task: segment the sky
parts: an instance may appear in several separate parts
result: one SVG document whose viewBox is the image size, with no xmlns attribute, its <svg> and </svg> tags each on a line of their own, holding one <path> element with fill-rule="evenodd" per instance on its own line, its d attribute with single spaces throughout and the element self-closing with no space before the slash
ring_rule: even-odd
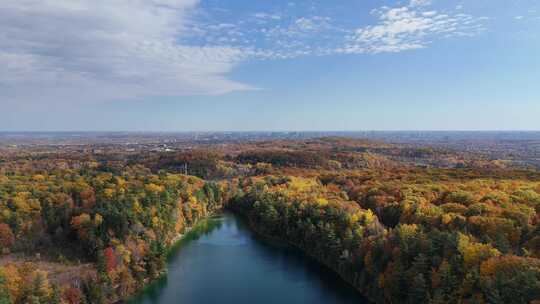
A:
<svg viewBox="0 0 540 304">
<path fill-rule="evenodd" d="M 540 2 L 535 0 L 413 0 L 388 1 L 362 0 L 271 0 L 1 0 L 0 5 L 0 131 L 152 131 L 419 130 L 540 130 Z"/>
</svg>

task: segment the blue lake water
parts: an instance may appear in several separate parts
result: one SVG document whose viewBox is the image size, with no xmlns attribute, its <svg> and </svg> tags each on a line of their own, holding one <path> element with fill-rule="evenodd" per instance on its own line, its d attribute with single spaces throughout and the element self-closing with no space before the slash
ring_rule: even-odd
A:
<svg viewBox="0 0 540 304">
<path fill-rule="evenodd" d="M 129 303 L 136 304 L 164 303 L 168 304 L 175 303 L 201 304 L 226 303 L 271 304 L 276 303 L 307 303 L 311 304 L 326 303 L 344 304 L 349 303 L 368 303 L 362 296 L 333 273 L 293 249 L 261 241 L 244 223 L 232 214 L 225 214 L 208 220 L 206 224 L 191 232 L 171 254 L 168 265 L 168 275 L 148 288 Z"/>
</svg>

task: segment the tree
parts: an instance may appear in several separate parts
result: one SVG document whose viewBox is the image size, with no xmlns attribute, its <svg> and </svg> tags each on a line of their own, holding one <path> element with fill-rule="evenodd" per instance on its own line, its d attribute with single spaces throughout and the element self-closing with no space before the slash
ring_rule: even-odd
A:
<svg viewBox="0 0 540 304">
<path fill-rule="evenodd" d="M 4 251 L 8 251 L 13 245 L 15 241 L 15 238 L 13 233 L 11 229 L 8 225 L 4 223 L 0 223 L 0 246 Z M 1 250 L 0 254 L 2 254 Z"/>
<path fill-rule="evenodd" d="M 69 287 L 65 289 L 64 290 L 62 296 L 63 302 L 70 304 L 80 304 L 83 298 L 81 291 L 77 288 L 73 287 Z"/>
<path fill-rule="evenodd" d="M 43 271 L 37 270 L 33 273 L 34 278 L 32 282 L 32 296 L 37 299 L 41 302 L 48 302 L 53 294 L 53 290 L 51 286 L 47 277 L 47 273 Z"/>
<path fill-rule="evenodd" d="M 11 297 L 9 293 L 9 291 L 6 285 L 6 281 L 2 273 L 0 271 L 0 304 L 8 304 L 12 303 L 11 301 Z"/>
<path fill-rule="evenodd" d="M 0 273 L 3 277 L 4 282 L 2 284 L 2 289 L 7 291 L 10 296 L 12 301 L 15 302 L 22 296 L 23 286 L 24 282 L 19 271 L 16 266 L 12 264 L 8 264 L 1 268 L 0 269 Z"/>
<path fill-rule="evenodd" d="M 427 285 L 424 276 L 421 274 L 417 274 L 414 278 L 411 285 L 408 300 L 409 298 L 409 303 L 413 304 L 420 303 L 427 303 L 429 298 L 429 295 L 427 291 Z"/>
<path fill-rule="evenodd" d="M 500 299 L 501 303 L 527 303 L 540 298 L 540 261 L 537 259 L 525 258 L 514 256 L 505 256 L 497 258 L 492 258 L 481 264 L 480 271 L 480 284 L 482 289 L 489 298 L 496 298 Z"/>
</svg>

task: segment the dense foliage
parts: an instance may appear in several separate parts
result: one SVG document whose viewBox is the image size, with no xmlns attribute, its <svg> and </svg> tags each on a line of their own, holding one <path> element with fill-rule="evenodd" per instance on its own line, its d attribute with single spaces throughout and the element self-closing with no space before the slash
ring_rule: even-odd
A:
<svg viewBox="0 0 540 304">
<path fill-rule="evenodd" d="M 0 155 L 0 304 L 39 303 L 109 303 L 128 297 L 164 272 L 166 252 L 170 245 L 200 220 L 225 206 L 246 217 L 254 229 L 263 235 L 292 244 L 335 271 L 372 301 L 379 303 L 527 303 L 540 299 L 540 175 L 537 170 L 518 170 L 496 160 L 424 148 L 397 147 L 385 144 L 336 138 L 328 138 L 303 142 L 289 141 L 235 144 L 173 152 L 121 153 L 117 148 L 104 152 L 51 153 L 47 148 L 14 150 Z"/>
<path fill-rule="evenodd" d="M 164 269 L 166 247 L 189 227 L 220 207 L 222 196 L 218 185 L 205 183 L 196 177 L 166 174 L 153 174 L 143 166 L 126 167 L 119 175 L 86 167 L 79 170 L 61 169 L 30 173 L 11 172 L 6 175 L 0 175 L 0 241 L 4 254 L 12 253 L 0 267 L 0 303 L 77 303 L 82 302 L 95 303 L 124 297 L 131 294 L 149 280 L 160 275 Z M 16 258 L 18 253 L 38 253 L 31 262 Z M 65 274 L 53 282 L 49 280 L 47 270 Z M 41 259 L 61 262 L 55 268 Z M 74 277 L 69 277 L 70 268 L 74 273 Z M 96 267 L 87 267 L 89 262 Z M 80 262 L 74 261 L 75 256 Z"/>
<path fill-rule="evenodd" d="M 344 175 L 320 177 L 324 184 L 314 179 L 271 177 L 243 180 L 240 186 L 245 190 L 232 201 L 232 208 L 248 217 L 253 228 L 264 235 L 287 241 L 333 269 L 372 300 L 379 303 L 527 303 L 540 298 L 540 256 L 538 214 L 540 207 L 540 183 L 520 180 L 474 179 L 461 180 L 447 176 L 442 180 L 432 181 L 433 176 L 424 176 L 390 173 L 386 176 L 358 172 L 350 176 Z"/>
</svg>

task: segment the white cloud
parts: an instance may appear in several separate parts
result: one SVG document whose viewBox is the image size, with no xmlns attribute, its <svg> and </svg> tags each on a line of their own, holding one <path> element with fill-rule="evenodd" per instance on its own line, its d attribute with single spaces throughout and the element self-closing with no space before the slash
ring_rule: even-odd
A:
<svg viewBox="0 0 540 304">
<path fill-rule="evenodd" d="M 378 17 L 378 25 L 371 25 L 357 29 L 354 34 L 349 37 L 349 41 L 346 47 L 340 49 L 340 52 L 347 53 L 368 53 L 399 52 L 408 50 L 424 48 L 434 39 L 443 38 L 447 38 L 455 36 L 468 36 L 475 35 L 483 29 L 478 19 L 466 14 L 458 14 L 440 13 L 436 11 L 426 11 L 412 7 L 404 7 L 392 8 L 384 7 L 372 12 Z"/>
<path fill-rule="evenodd" d="M 100 0 L 86 1 L 64 0 L 3 0 L 0 4 L 0 85 L 0 102 L 68 100 L 73 101 L 96 101 L 154 95 L 217 94 L 249 88 L 248 86 L 229 80 L 226 76 L 238 61 L 244 58 L 243 52 L 236 48 L 224 46 L 195 47 L 177 43 L 184 33 L 189 11 L 197 4 L 197 0 Z"/>
<path fill-rule="evenodd" d="M 462 36 L 474 36 L 484 30 L 482 22 L 487 19 L 483 17 L 478 18 L 467 14 L 459 13 L 458 9 L 453 9 L 437 11 L 430 9 L 430 1 L 411 1 L 408 5 L 400 7 L 389 7 L 385 6 L 372 10 L 372 14 L 376 17 L 376 22 L 360 27 L 353 26 L 363 21 L 358 13 L 357 19 L 333 18 L 328 16 L 288 14 L 283 11 L 277 13 L 258 13 L 254 16 L 265 21 L 251 23 L 245 20 L 238 21 L 234 31 L 223 32 L 205 33 L 206 42 L 212 42 L 219 41 L 244 48 L 244 54 L 250 54 L 250 58 L 269 59 L 291 58 L 307 55 L 321 56 L 339 53 L 348 53 L 357 54 L 368 53 L 397 52 L 424 48 L 434 41 L 441 39 Z M 274 15 L 280 16 L 279 22 L 266 22 Z"/>
<path fill-rule="evenodd" d="M 254 17 L 262 19 L 280 20 L 281 18 L 281 16 L 277 14 L 260 13 L 256 13 L 255 15 L 254 13 Z"/>
<path fill-rule="evenodd" d="M 314 32 L 318 32 L 330 29 L 330 25 L 329 23 L 330 19 L 326 17 L 316 16 L 312 16 L 310 17 L 302 17 L 292 20 L 288 26 L 279 25 L 272 28 L 268 29 L 268 33 L 275 36 L 269 38 L 279 38 L 279 36 L 286 36 L 298 38 L 300 36 L 312 35 Z"/>
<path fill-rule="evenodd" d="M 253 89 L 249 86 L 229 79 L 229 74 L 236 65 L 248 59 L 277 59 L 313 55 L 320 56 L 339 53 L 369 53 L 396 52 L 423 48 L 436 39 L 459 36 L 471 36 L 482 30 L 481 18 L 449 11 L 429 10 L 429 0 L 413 0 L 403 7 L 384 7 L 374 10 L 375 23 L 359 27 L 363 21 L 360 16 L 350 20 L 318 15 L 312 9 L 287 15 L 287 10 L 268 12 L 255 12 L 236 19 L 230 19 L 230 11 L 218 8 L 207 11 L 199 10 L 199 0 L 2 0 L 0 6 L 0 103 L 27 101 L 41 102 L 60 101 L 101 101 L 119 99 L 131 99 L 153 95 L 220 94 L 233 91 Z M 214 14 L 224 14 L 225 18 L 216 18 Z M 287 7 L 301 7 L 290 2 Z"/>
<path fill-rule="evenodd" d="M 317 26 L 315 22 L 312 20 L 311 19 L 302 17 L 302 18 L 297 19 L 295 22 L 295 24 L 299 30 L 304 31 L 309 31 L 316 30 Z"/>
<path fill-rule="evenodd" d="M 431 4 L 431 1 L 429 0 L 411 0 L 409 6 L 413 7 L 422 6 L 426 6 Z"/>
</svg>

